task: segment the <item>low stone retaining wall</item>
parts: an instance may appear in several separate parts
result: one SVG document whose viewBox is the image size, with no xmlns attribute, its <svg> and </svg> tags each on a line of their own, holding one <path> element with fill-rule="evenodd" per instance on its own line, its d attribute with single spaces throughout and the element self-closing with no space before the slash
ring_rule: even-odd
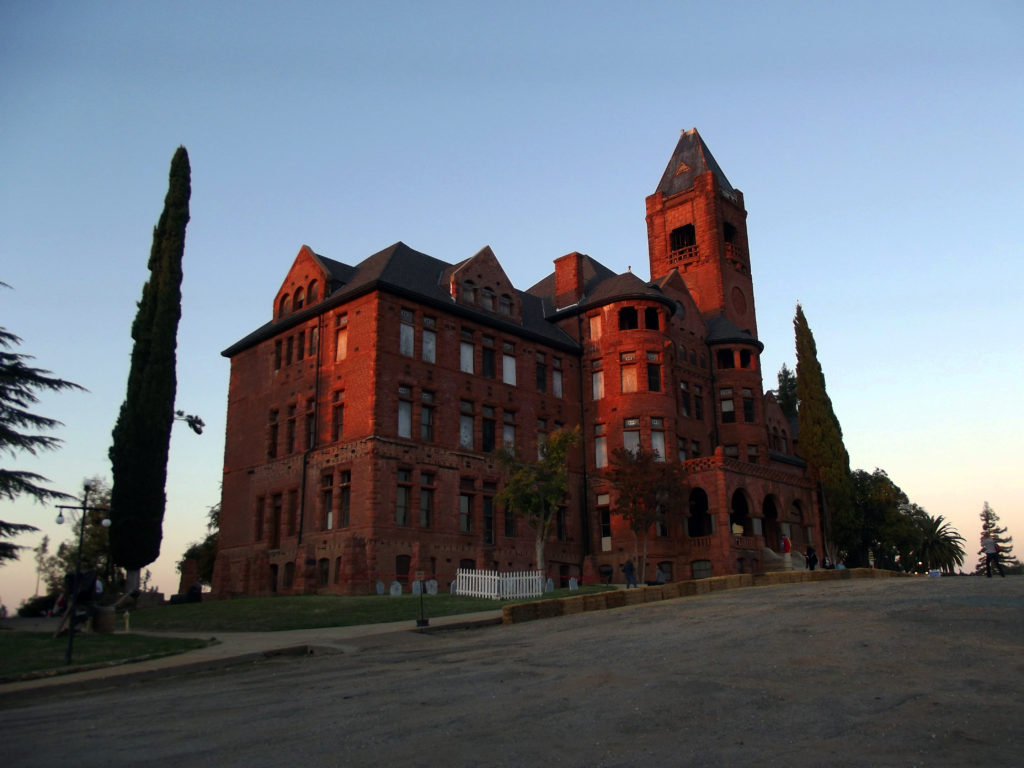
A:
<svg viewBox="0 0 1024 768">
<path fill-rule="evenodd" d="M 506 605 L 502 610 L 502 624 L 508 624 L 609 609 L 698 595 L 722 590 L 760 586 L 771 586 L 796 583 L 829 581 L 856 578 L 886 578 L 900 576 L 897 572 L 878 569 L 861 568 L 857 569 L 771 572 L 755 576 L 751 574 L 738 574 L 653 586 L 645 586 L 632 589 L 622 589 L 592 594 Z"/>
</svg>

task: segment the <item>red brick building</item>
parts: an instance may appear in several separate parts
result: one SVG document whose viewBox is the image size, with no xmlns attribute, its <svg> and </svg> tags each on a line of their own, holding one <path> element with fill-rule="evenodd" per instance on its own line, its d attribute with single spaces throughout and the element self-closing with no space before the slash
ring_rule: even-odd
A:
<svg viewBox="0 0 1024 768">
<path fill-rule="evenodd" d="M 301 248 L 274 300 L 272 320 L 222 353 L 232 361 L 215 593 L 368 593 L 378 581 L 407 581 L 420 571 L 447 586 L 460 566 L 519 571 L 534 566 L 533 531 L 493 502 L 503 480 L 492 451 L 508 443 L 529 456 L 550 430 L 580 426 L 582 440 L 570 459 L 571 491 L 546 550 L 549 576 L 622 579 L 618 566 L 633 554 L 633 534 L 613 513 L 615 497 L 601 477 L 613 448 L 643 446 L 689 471 L 689 516 L 657 526 L 651 535 L 647 579 L 659 563 L 675 580 L 762 570 L 785 533 L 798 551 L 821 540 L 818 505 L 806 467 L 794 453 L 791 426 L 762 382 L 743 194 L 731 186 L 695 129 L 683 133 L 647 209 L 651 280 L 613 272 L 588 256 L 574 252 L 554 260 L 554 272 L 526 291 L 514 288 L 490 247 L 459 263 L 447 263 L 397 243 L 351 267 Z"/>
</svg>

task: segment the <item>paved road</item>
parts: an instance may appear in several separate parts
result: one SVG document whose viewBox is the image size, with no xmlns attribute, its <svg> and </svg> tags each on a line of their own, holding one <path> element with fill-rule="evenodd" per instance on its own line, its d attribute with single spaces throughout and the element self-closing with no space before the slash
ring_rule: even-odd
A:
<svg viewBox="0 0 1024 768">
<path fill-rule="evenodd" d="M 276 766 L 289 765 L 534 766 L 825 765 L 829 766 L 1024 765 L 1024 578 L 864 579 L 752 588 L 510 626 L 423 634 L 404 632 L 350 638 L 332 655 L 283 657 L 214 672 L 122 683 L 115 689 L 73 695 L 0 711 L 7 766 L 77 765 Z"/>
</svg>

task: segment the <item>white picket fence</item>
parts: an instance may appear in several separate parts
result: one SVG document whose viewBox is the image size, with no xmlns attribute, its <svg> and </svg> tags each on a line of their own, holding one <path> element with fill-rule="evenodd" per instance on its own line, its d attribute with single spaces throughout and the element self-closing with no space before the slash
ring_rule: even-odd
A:
<svg viewBox="0 0 1024 768">
<path fill-rule="evenodd" d="M 539 571 L 529 571 L 502 573 L 497 571 L 457 569 L 454 594 L 494 599 L 508 599 L 534 597 L 539 597 L 543 594 L 544 584 L 543 573 Z"/>
</svg>

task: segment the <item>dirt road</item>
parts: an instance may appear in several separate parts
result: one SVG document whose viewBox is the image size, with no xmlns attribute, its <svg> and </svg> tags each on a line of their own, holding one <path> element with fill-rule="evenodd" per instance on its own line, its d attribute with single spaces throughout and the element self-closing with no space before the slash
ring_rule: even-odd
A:
<svg viewBox="0 0 1024 768">
<path fill-rule="evenodd" d="M 1024 765 L 1024 579 L 955 578 L 871 579 L 750 588 L 502 627 L 423 634 L 407 632 L 358 639 L 332 655 L 282 659 L 211 674 L 144 682 L 0 712 L 8 766 L 228 765 L 449 766 L 901 766 Z"/>
</svg>

